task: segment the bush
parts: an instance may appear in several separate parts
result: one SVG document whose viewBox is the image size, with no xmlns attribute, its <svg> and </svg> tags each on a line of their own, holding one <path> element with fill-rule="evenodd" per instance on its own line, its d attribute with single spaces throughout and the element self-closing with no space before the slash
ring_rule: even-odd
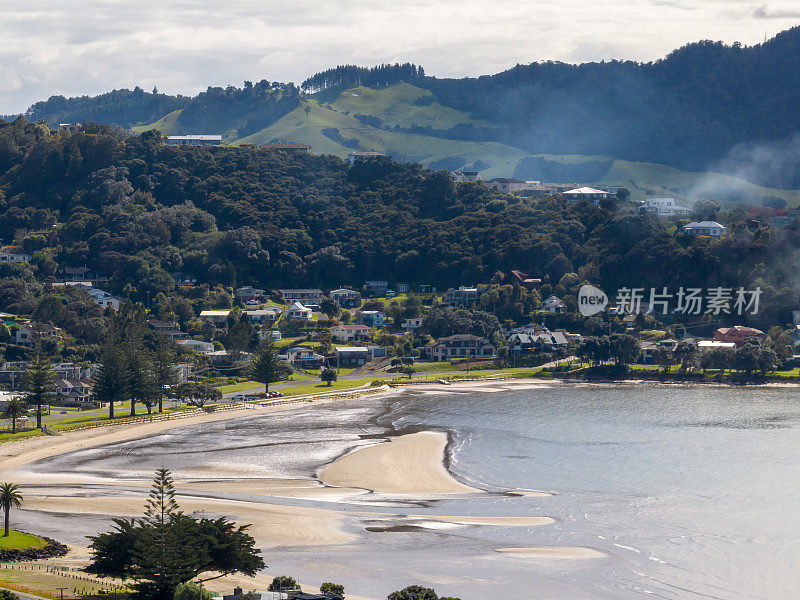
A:
<svg viewBox="0 0 800 600">
<path fill-rule="evenodd" d="M 300 588 L 297 582 L 294 578 L 284 575 L 280 575 L 282 576 L 277 576 L 273 579 L 268 588 L 268 591 L 272 591 L 291 590 Z"/>
<path fill-rule="evenodd" d="M 331 582 L 324 582 L 320 587 L 320 592 L 323 594 L 330 594 L 338 596 L 344 600 L 344 586 L 340 584 L 336 584 Z"/>
<path fill-rule="evenodd" d="M 190 581 L 178 585 L 174 594 L 174 600 L 198 600 L 201 596 L 202 591 L 202 600 L 211 600 L 213 597 L 210 591 L 201 588 L 201 586 L 194 582 Z"/>
<path fill-rule="evenodd" d="M 19 596 L 8 590 L 0 589 L 0 600 L 20 600 Z"/>
</svg>

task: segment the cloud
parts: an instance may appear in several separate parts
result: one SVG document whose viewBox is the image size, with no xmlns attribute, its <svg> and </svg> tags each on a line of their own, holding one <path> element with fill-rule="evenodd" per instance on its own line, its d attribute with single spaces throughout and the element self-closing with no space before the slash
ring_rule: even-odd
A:
<svg viewBox="0 0 800 600">
<path fill-rule="evenodd" d="M 767 5 L 763 5 L 753 10 L 753 17 L 757 19 L 800 19 L 800 10 L 794 9 L 772 9 Z"/>
<path fill-rule="evenodd" d="M 754 44 L 764 38 L 763 17 L 753 14 L 752 2 L 696 0 L 565 0 L 555 3 L 533 0 L 229 0 L 222 4 L 208 0 L 38 0 L 3 0 L 0 21 L 0 113 L 25 110 L 32 102 L 57 94 L 70 95 L 95 94 L 116 88 L 139 86 L 149 90 L 155 84 L 163 92 L 194 94 L 210 85 L 240 84 L 244 80 L 300 81 L 320 70 L 339 64 L 373 65 L 381 62 L 412 61 L 424 65 L 428 73 L 442 77 L 486 74 L 538 60 L 580 61 L 618 59 L 655 60 L 687 42 L 710 38 Z M 793 24 L 790 3 L 763 8 L 770 17 L 770 35 Z"/>
</svg>

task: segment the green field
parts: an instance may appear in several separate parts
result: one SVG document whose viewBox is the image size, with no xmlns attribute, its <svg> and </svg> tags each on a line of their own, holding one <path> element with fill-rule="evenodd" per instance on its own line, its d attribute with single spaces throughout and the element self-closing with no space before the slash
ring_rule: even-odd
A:
<svg viewBox="0 0 800 600">
<path fill-rule="evenodd" d="M 19 549 L 37 548 L 45 546 L 46 542 L 41 537 L 17 531 L 11 530 L 9 537 L 0 537 L 0 550 Z"/>
</svg>

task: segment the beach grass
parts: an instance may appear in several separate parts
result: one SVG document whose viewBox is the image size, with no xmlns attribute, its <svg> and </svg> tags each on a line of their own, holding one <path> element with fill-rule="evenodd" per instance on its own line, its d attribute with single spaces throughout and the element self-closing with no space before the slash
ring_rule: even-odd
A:
<svg viewBox="0 0 800 600">
<path fill-rule="evenodd" d="M 48 543 L 45 540 L 38 536 L 17 531 L 11 530 L 9 537 L 0 537 L 0 550 L 20 549 L 39 548 L 44 546 Z"/>
</svg>

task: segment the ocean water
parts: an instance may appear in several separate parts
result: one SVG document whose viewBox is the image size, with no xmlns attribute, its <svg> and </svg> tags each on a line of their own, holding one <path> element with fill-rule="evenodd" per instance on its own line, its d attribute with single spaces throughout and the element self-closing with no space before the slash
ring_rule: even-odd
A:
<svg viewBox="0 0 800 600">
<path fill-rule="evenodd" d="M 340 510 L 356 542 L 322 549 L 287 547 L 269 549 L 265 558 L 271 568 L 310 583 L 332 580 L 343 583 L 352 594 L 378 598 L 413 582 L 435 587 L 438 593 L 473 600 L 497 597 L 516 599 L 671 599 L 770 600 L 800 597 L 800 396 L 792 389 L 724 389 L 707 387 L 499 386 L 480 391 L 443 388 L 441 392 L 406 391 L 395 396 L 304 408 L 288 412 L 173 430 L 151 438 L 74 452 L 34 464 L 35 470 L 119 478 L 147 478 L 161 465 L 171 468 L 178 479 L 202 479 L 210 476 L 314 478 L 320 466 L 351 450 L 401 433 L 433 429 L 449 432 L 448 467 L 462 481 L 490 491 L 487 495 L 444 499 L 383 497 L 372 493 L 332 503 L 308 499 L 241 498 Z M 424 519 L 426 515 L 554 517 L 554 524 L 537 527 L 457 526 Z M 602 551 L 602 557 L 589 559 L 549 559 L 499 554 L 497 548 L 530 546 L 587 547 Z M 53 534 L 73 543 L 83 543 L 82 536 L 104 527 L 103 518 L 83 521 L 79 536 L 68 514 L 47 520 Z M 108 494 L 100 482 L 94 486 L 48 493 Z M 519 489 L 549 492 L 547 497 L 510 495 Z M 28 510 L 22 518 L 41 523 L 41 516 Z"/>
</svg>

